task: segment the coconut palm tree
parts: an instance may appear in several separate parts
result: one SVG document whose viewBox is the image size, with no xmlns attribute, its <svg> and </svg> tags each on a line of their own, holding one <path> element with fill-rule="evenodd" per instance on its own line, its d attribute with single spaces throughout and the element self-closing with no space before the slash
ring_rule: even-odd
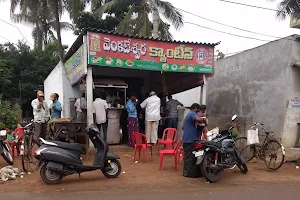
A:
<svg viewBox="0 0 300 200">
<path fill-rule="evenodd" d="M 80 13 L 84 10 L 87 0 L 40 0 L 43 1 L 45 5 L 46 3 L 48 6 L 51 14 L 54 16 L 56 28 L 58 43 L 58 54 L 60 58 L 61 61 L 63 61 L 63 50 L 61 36 L 61 28 L 60 19 L 62 15 L 63 12 L 66 11 L 70 14 L 70 18 L 73 19 L 79 16 Z"/>
<path fill-rule="evenodd" d="M 61 36 L 61 31 L 62 27 L 60 21 L 62 14 L 65 11 L 69 12 L 71 20 L 77 17 L 84 9 L 86 3 L 90 0 L 11 0 L 11 13 L 15 13 L 14 12 L 18 5 L 19 6 L 21 11 L 20 13 L 27 13 L 28 10 L 30 10 L 36 6 L 34 5 L 38 5 L 38 13 L 44 15 L 49 16 L 54 20 L 55 24 L 55 29 L 57 33 L 58 47 L 58 54 L 60 58 L 61 62 L 63 59 L 63 50 Z M 39 31 L 37 29 L 36 33 L 37 35 L 41 35 Z"/>
<path fill-rule="evenodd" d="M 283 1 L 279 3 L 278 7 L 277 16 L 279 18 L 284 19 L 288 16 L 292 16 L 298 18 L 300 17 L 300 0 L 283 0 Z"/>
<path fill-rule="evenodd" d="M 14 22 L 19 23 L 25 23 L 32 24 L 34 27 L 32 33 L 33 38 L 34 40 L 34 44 L 36 49 L 41 49 L 47 44 L 52 41 L 57 40 L 52 30 L 57 30 L 56 28 L 55 21 L 52 15 L 47 14 L 47 7 L 45 10 L 42 5 L 38 4 L 39 2 L 36 3 L 26 9 L 22 9 L 20 13 L 16 14 L 11 14 L 11 17 Z M 73 25 L 66 22 L 60 22 L 61 29 L 68 30 L 72 30 L 74 29 Z"/>
<path fill-rule="evenodd" d="M 169 2 L 160 0 L 109 0 L 103 5 L 97 9 L 93 11 L 98 14 L 100 18 L 104 12 L 108 12 L 113 9 L 120 7 L 128 6 L 129 9 L 126 15 L 117 27 L 117 31 L 127 34 L 131 34 L 133 28 L 138 36 L 148 36 L 152 35 L 154 39 L 155 38 L 166 39 L 170 39 L 173 37 L 169 31 L 169 24 L 164 22 L 160 16 L 164 16 L 176 29 L 180 29 L 183 25 L 183 17 L 180 11 Z M 153 16 L 151 21 L 149 15 Z"/>
</svg>

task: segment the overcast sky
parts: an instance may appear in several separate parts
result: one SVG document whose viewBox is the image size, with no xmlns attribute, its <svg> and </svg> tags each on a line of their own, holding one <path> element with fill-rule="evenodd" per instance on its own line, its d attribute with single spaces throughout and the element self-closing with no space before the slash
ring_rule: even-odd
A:
<svg viewBox="0 0 300 200">
<path fill-rule="evenodd" d="M 184 10 L 221 23 L 255 32 L 278 37 L 283 37 L 294 34 L 300 34 L 300 30 L 289 28 L 289 18 L 282 22 L 275 18 L 276 11 L 271 11 L 228 3 L 216 0 L 170 0 L 173 5 Z M 216 47 L 226 54 L 240 51 L 252 48 L 266 43 L 266 41 L 261 41 L 233 36 L 189 24 L 185 24 L 181 30 L 177 31 L 173 29 L 171 31 L 174 37 L 174 39 L 179 40 L 199 42 L 216 42 L 221 41 L 221 44 Z M 5 38 L 12 42 L 24 39 L 15 27 L 5 23 L 2 20 L 12 23 L 10 19 L 10 5 L 9 0 L 2 2 L 0 1 L 0 44 L 7 41 L 1 37 Z M 210 22 L 188 14 L 184 13 L 184 21 L 194 23 L 213 29 L 233 34 L 265 40 L 275 40 L 276 38 L 263 36 L 234 29 Z M 266 0 L 230 0 L 236 2 L 269 8 L 276 9 L 279 1 L 274 2 L 270 2 Z M 19 28 L 26 39 L 33 45 L 33 40 L 31 36 L 31 27 L 25 24 L 14 24 Z M 63 44 L 71 45 L 75 41 L 76 37 L 72 32 L 62 32 L 62 38 Z M 63 21 L 70 21 L 68 16 L 63 16 Z"/>
</svg>

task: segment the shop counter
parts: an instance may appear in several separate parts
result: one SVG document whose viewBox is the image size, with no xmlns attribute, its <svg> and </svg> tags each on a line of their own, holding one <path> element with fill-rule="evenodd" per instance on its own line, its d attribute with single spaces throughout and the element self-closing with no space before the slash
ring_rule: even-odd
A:
<svg viewBox="0 0 300 200">
<path fill-rule="evenodd" d="M 112 107 L 107 109 L 107 120 L 108 124 L 107 137 L 107 143 L 110 144 L 120 144 L 121 142 L 120 126 L 120 122 L 121 110 L 122 112 L 123 108 Z"/>
</svg>

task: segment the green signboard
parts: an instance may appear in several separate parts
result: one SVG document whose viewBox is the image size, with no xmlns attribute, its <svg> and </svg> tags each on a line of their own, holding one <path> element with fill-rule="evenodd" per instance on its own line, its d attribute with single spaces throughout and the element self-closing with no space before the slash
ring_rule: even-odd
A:
<svg viewBox="0 0 300 200">
<path fill-rule="evenodd" d="M 76 83 L 85 75 L 86 75 L 87 71 L 86 65 L 84 65 L 84 56 L 83 45 L 64 63 L 64 64 L 67 74 L 67 76 L 72 85 Z"/>
</svg>

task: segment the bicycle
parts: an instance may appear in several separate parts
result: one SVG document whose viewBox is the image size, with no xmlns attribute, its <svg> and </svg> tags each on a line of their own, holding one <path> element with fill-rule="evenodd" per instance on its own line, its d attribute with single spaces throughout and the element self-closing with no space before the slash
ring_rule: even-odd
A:
<svg viewBox="0 0 300 200">
<path fill-rule="evenodd" d="M 24 131 L 24 136 L 21 138 L 19 140 L 20 148 L 19 146 L 20 152 L 21 157 L 22 155 L 22 167 L 24 171 L 28 172 L 32 172 L 37 170 L 38 168 L 38 160 L 34 157 L 33 153 L 36 149 L 40 147 L 40 143 L 34 138 L 34 129 L 33 122 L 32 122 L 23 127 Z"/>
<path fill-rule="evenodd" d="M 254 157 L 258 157 L 263 160 L 264 160 L 265 164 L 268 168 L 272 170 L 276 170 L 280 168 L 283 165 L 285 156 L 285 150 L 281 143 L 276 140 L 276 139 L 272 138 L 274 132 L 268 131 L 264 128 L 262 123 L 256 123 L 250 128 L 256 128 L 254 127 L 260 126 L 264 133 L 265 138 L 263 144 L 254 144 L 248 145 L 247 142 L 247 137 L 239 137 L 235 139 L 235 142 L 239 151 L 243 155 L 247 162 L 252 160 Z M 281 158 L 279 154 L 279 157 L 277 151 L 281 151 Z M 274 160 L 274 165 L 273 167 L 271 164 L 272 160 Z M 242 143 L 247 145 L 241 145 L 240 147 L 239 143 Z M 272 146 L 276 146 L 273 149 Z M 267 161 L 269 157 L 270 161 Z M 274 166 L 277 164 L 278 164 L 278 166 Z"/>
</svg>

